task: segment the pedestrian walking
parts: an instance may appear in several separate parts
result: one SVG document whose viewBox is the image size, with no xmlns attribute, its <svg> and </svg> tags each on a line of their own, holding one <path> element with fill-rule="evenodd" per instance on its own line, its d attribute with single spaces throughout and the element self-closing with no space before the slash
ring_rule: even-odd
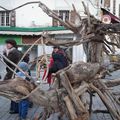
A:
<svg viewBox="0 0 120 120">
<path fill-rule="evenodd" d="M 52 57 L 54 62 L 53 61 L 53 65 L 50 67 L 49 72 L 50 73 L 55 73 L 59 70 L 64 68 L 68 66 L 68 62 L 66 56 L 65 57 L 65 52 L 58 46 L 54 46 L 53 49 Z"/>
</svg>

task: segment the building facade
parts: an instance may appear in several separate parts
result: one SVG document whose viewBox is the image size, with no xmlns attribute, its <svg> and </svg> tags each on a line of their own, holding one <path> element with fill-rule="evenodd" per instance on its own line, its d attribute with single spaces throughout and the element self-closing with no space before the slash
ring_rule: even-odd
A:
<svg viewBox="0 0 120 120">
<path fill-rule="evenodd" d="M 110 11 L 115 15 L 120 18 L 120 0 L 110 0 Z"/>
<path fill-rule="evenodd" d="M 18 42 L 19 40 L 19 44 L 28 46 L 28 43 L 34 42 L 35 38 L 39 36 L 40 35 L 40 31 L 35 31 L 34 34 L 32 33 L 34 32 L 19 31 L 19 33 L 13 30 L 17 28 L 15 27 L 22 27 L 21 29 L 25 27 L 33 27 L 37 29 L 41 28 L 41 26 L 51 26 L 58 27 L 63 25 L 57 21 L 49 17 L 40 9 L 38 4 L 31 4 L 26 6 L 25 6 L 16 10 L 17 11 L 10 12 L 8 13 L 2 9 L 0 9 L 0 26 L 2 26 L 1 28 L 0 29 L 0 37 L 1 45 L 6 38 L 2 36 L 6 36 L 2 34 L 3 32 L 2 30 L 4 29 L 4 33 L 7 35 L 7 38 L 16 36 L 19 38 L 15 38 Z M 84 10 L 82 3 L 82 0 L 41 0 L 41 2 L 45 3 L 48 7 L 56 12 L 56 14 L 58 14 L 63 21 L 68 20 L 74 23 L 76 22 L 77 23 L 78 22 L 74 14 L 72 4 L 74 4 L 74 5 L 81 16 L 81 17 L 85 17 Z M 95 17 L 99 18 L 99 8 L 100 6 L 104 6 L 105 3 L 104 0 L 84 0 L 85 3 L 88 7 L 90 11 Z M 5 1 L 0 1 L 0 5 L 8 9 L 12 9 L 27 2 L 34 1 L 36 0 L 8 0 L 3 0 Z M 73 49 L 73 62 L 79 61 L 80 60 L 85 61 L 85 53 L 84 53 L 82 45 L 78 46 L 74 46 Z M 76 38 L 76 36 L 72 33 L 67 33 L 64 31 L 63 30 L 64 33 L 60 34 L 61 31 L 59 32 L 56 31 L 52 34 L 57 41 L 57 39 L 66 40 L 64 39 L 71 40 L 75 40 Z M 37 49 L 34 49 L 37 51 L 35 56 L 38 56 L 42 54 L 42 49 L 40 45 L 38 45 Z M 52 48 L 49 46 L 45 48 L 48 53 L 52 51 Z M 5 30 L 8 28 L 5 29 L 3 26 L 12 26 L 9 31 Z M 33 35 L 35 34 L 39 34 L 37 35 Z M 15 33 L 15 34 L 12 33 L 16 32 Z M 31 34 L 33 34 L 32 37 Z M 22 43 L 21 41 L 22 38 Z M 9 32 L 9 36 L 8 34 Z M 29 36 L 28 34 L 29 32 Z"/>
<path fill-rule="evenodd" d="M 5 12 L 1 7 L 0 12 L 0 17 L 2 21 L 1 20 L 1 25 L 9 26 L 13 25 L 12 26 L 16 25 L 18 27 L 36 27 L 47 26 L 51 26 L 53 22 L 52 18 L 49 17 L 40 9 L 38 4 L 30 4 L 18 9 L 12 13 Z M 69 20 L 74 21 L 74 16 L 72 12 L 73 9 L 72 6 L 73 3 L 79 13 L 82 15 L 80 16 L 84 16 L 84 9 L 82 4 L 82 0 L 42 0 L 40 1 L 47 5 L 50 9 L 55 10 L 63 20 L 67 19 L 71 19 Z M 11 9 L 12 9 L 27 2 L 33 1 L 37 1 L 35 0 L 6 0 L 2 1 L 2 0 L 0 1 L 0 5 L 10 10 Z M 84 0 L 85 4 L 89 7 L 90 12 L 95 16 L 97 16 L 98 10 L 95 8 L 100 6 L 101 2 L 100 1 L 102 0 L 97 0 L 97 3 L 96 0 Z M 4 17 L 4 20 L 2 20 L 4 15 L 5 16 L 7 17 Z M 14 24 L 10 22 L 13 20 Z M 14 20 L 15 18 L 15 22 Z M 58 25 L 60 25 L 59 23 Z M 103 5 L 103 2 L 102 3 Z"/>
</svg>

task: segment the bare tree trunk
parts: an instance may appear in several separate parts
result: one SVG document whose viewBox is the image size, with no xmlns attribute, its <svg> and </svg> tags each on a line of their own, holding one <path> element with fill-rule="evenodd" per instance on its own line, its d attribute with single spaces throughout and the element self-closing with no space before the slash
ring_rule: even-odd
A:
<svg viewBox="0 0 120 120">
<path fill-rule="evenodd" d="M 87 62 L 95 63 L 99 62 L 97 63 L 101 63 L 102 59 L 103 43 L 97 42 L 87 42 L 89 43 L 84 43 L 83 46 L 87 59 Z"/>
</svg>

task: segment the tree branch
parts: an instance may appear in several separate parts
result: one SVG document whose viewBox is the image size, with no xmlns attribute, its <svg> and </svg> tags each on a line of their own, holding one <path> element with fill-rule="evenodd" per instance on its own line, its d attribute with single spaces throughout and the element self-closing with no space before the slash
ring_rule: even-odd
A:
<svg viewBox="0 0 120 120">
<path fill-rule="evenodd" d="M 1 57 L 14 66 L 20 71 L 27 77 L 32 81 L 35 80 L 33 78 L 26 73 L 17 65 L 11 61 L 5 56 L 1 54 L 0 55 Z"/>
<path fill-rule="evenodd" d="M 71 27 L 68 23 L 63 21 L 58 15 L 46 6 L 46 5 L 41 2 L 39 2 L 39 7 L 49 16 L 57 20 L 63 25 L 67 28 L 71 30 L 76 33 L 77 31 L 78 33 L 77 27 L 73 26 Z"/>
</svg>

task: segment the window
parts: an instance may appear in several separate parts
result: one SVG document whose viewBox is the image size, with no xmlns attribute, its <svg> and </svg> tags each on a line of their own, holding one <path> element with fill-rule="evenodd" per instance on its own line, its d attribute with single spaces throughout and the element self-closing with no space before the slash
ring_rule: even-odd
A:
<svg viewBox="0 0 120 120">
<path fill-rule="evenodd" d="M 60 10 L 59 13 L 59 17 L 64 21 L 69 20 L 69 11 L 67 10 Z"/>
<path fill-rule="evenodd" d="M 0 11 L 0 26 L 10 26 L 10 12 L 8 11 Z"/>
<path fill-rule="evenodd" d="M 74 19 L 72 16 L 74 15 L 72 14 L 73 12 L 69 10 L 54 10 L 54 11 L 59 17 L 60 18 L 64 21 L 68 20 L 69 21 L 73 21 Z M 60 22 L 53 18 L 52 25 L 55 26 L 62 26 L 62 24 Z"/>
<path fill-rule="evenodd" d="M 64 21 L 69 20 L 70 17 L 69 16 L 70 13 L 69 10 L 60 10 L 59 13 L 59 17 Z M 61 24 L 58 25 L 63 26 Z"/>
<path fill-rule="evenodd" d="M 0 26 L 15 26 L 16 24 L 16 15 L 15 11 L 10 12 L 12 11 L 0 11 Z"/>
<path fill-rule="evenodd" d="M 10 24 L 10 13 L 8 11 L 6 14 L 6 26 L 9 26 Z"/>
</svg>

